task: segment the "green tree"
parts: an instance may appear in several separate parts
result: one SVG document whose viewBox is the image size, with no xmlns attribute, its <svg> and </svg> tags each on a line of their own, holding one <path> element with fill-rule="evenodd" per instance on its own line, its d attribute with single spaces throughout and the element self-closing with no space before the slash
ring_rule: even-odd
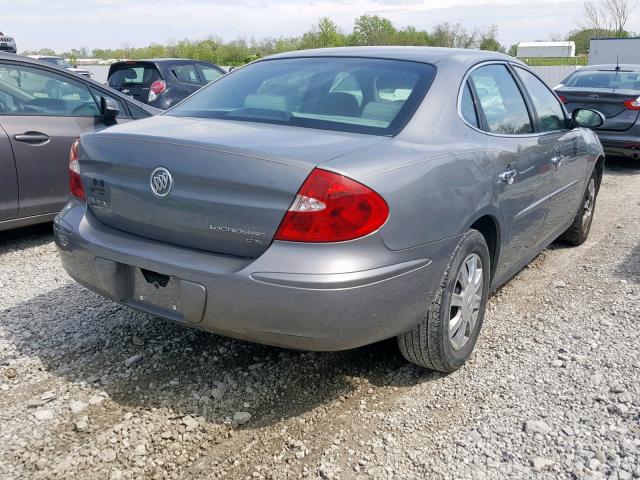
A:
<svg viewBox="0 0 640 480">
<path fill-rule="evenodd" d="M 355 20 L 352 38 L 356 45 L 391 45 L 397 32 L 390 20 L 376 15 L 363 15 Z"/>
<path fill-rule="evenodd" d="M 339 30 L 336 24 L 328 17 L 323 17 L 316 26 L 318 37 L 318 43 L 320 47 L 334 47 L 344 45 L 344 35 Z"/>
</svg>

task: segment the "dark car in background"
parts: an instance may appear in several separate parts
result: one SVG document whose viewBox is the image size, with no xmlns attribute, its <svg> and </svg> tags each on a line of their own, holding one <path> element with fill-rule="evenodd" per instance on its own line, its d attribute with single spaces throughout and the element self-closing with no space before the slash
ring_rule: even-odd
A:
<svg viewBox="0 0 640 480">
<path fill-rule="evenodd" d="M 208 62 L 185 59 L 153 59 L 151 60 L 141 60 L 123 61 L 112 64 L 108 74 L 108 85 L 113 88 L 137 100 L 162 109 L 168 109 L 210 82 L 227 73 L 217 65 Z"/>
<path fill-rule="evenodd" d="M 601 141 L 607 155 L 636 159 L 640 159 L 640 65 L 627 65 L 594 65 L 581 68 L 575 71 L 564 80 L 554 90 L 570 113 L 578 108 L 589 108 L 601 112 L 605 118 L 605 124 L 595 130 Z"/>
<path fill-rule="evenodd" d="M 51 221 L 67 200 L 69 188 L 68 166 L 69 150 L 75 138 L 85 132 L 95 130 L 116 123 L 123 123 L 157 114 L 159 110 L 138 102 L 85 77 L 81 77 L 62 68 L 30 58 L 0 52 L 0 231 L 20 226 Z"/>
</svg>

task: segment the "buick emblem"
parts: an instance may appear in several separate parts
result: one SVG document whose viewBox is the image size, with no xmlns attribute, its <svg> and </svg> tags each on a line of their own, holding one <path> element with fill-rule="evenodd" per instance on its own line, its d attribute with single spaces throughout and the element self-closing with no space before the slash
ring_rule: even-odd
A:
<svg viewBox="0 0 640 480">
<path fill-rule="evenodd" d="M 170 173 L 166 168 L 162 167 L 157 167 L 152 173 L 150 177 L 150 185 L 151 189 L 156 196 L 161 197 L 165 197 L 171 192 L 173 185 L 173 179 Z"/>
</svg>

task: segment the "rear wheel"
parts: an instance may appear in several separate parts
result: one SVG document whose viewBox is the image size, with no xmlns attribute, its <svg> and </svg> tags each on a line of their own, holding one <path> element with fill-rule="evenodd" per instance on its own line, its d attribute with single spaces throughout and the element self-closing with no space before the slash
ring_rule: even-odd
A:
<svg viewBox="0 0 640 480">
<path fill-rule="evenodd" d="M 488 248 L 484 237 L 477 230 L 468 230 L 461 239 L 450 259 L 433 302 L 429 305 L 422 321 L 413 329 L 397 337 L 401 353 L 408 361 L 423 367 L 444 372 L 451 372 L 461 367 L 466 361 L 472 352 L 478 337 L 483 321 L 490 281 L 490 260 Z"/>
<path fill-rule="evenodd" d="M 589 234 L 595 210 L 598 188 L 598 173 L 594 170 L 589 180 L 579 209 L 570 227 L 561 235 L 560 240 L 570 244 L 578 246 L 585 242 Z"/>
</svg>

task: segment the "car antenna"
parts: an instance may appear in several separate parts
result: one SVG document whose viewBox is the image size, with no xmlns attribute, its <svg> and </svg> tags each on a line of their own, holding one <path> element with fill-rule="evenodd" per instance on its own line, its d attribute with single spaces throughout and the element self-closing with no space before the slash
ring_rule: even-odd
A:
<svg viewBox="0 0 640 480">
<path fill-rule="evenodd" d="M 619 59 L 619 55 L 617 53 L 616 58 L 616 66 L 615 71 L 618 72 L 620 71 Z"/>
</svg>

